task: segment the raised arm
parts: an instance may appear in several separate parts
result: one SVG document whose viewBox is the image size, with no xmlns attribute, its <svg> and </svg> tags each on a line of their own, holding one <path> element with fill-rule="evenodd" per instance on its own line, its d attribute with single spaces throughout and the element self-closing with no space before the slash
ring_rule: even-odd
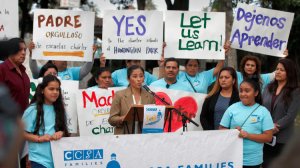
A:
<svg viewBox="0 0 300 168">
<path fill-rule="evenodd" d="M 34 42 L 31 41 L 28 47 L 29 51 L 29 66 L 32 73 L 33 78 L 36 79 L 38 78 L 39 73 L 40 69 L 38 68 L 37 61 L 32 59 L 32 51 L 35 47 L 35 46 Z"/>
<path fill-rule="evenodd" d="M 216 76 L 218 75 L 219 71 L 223 68 L 224 64 L 225 61 L 224 60 L 220 60 L 219 62 L 218 60 L 218 63 L 215 68 L 213 72 L 213 75 Z M 230 41 L 227 41 L 224 45 L 223 47 L 225 51 L 225 60 L 226 58 L 230 49 L 230 44 L 231 46 Z"/>
</svg>

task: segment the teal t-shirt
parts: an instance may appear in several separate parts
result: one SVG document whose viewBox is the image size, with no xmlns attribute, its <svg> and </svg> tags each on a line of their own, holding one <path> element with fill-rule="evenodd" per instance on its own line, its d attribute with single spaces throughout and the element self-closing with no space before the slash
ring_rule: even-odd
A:
<svg viewBox="0 0 300 168">
<path fill-rule="evenodd" d="M 188 75 L 186 72 L 180 71 L 178 75 L 177 74 L 177 78 L 180 82 L 181 81 L 186 85 L 192 86 L 191 85 L 192 84 L 194 88 L 197 92 L 198 93 L 202 93 L 207 94 L 208 87 L 214 82 L 216 78 L 215 78 L 213 74 L 214 68 L 207 71 L 205 71 L 198 73 L 193 77 Z M 190 83 L 191 81 L 191 84 Z"/>
<path fill-rule="evenodd" d="M 64 71 L 58 72 L 58 76 L 63 80 L 79 80 L 80 72 L 80 68 L 82 67 L 69 67 L 71 68 L 66 68 L 66 70 Z"/>
<path fill-rule="evenodd" d="M 156 81 L 150 84 L 151 87 L 166 88 L 168 89 L 179 90 L 191 92 L 194 92 L 192 88 L 190 87 L 192 86 L 188 86 L 186 85 L 182 82 L 178 80 L 177 79 L 176 83 L 167 86 L 167 84 L 164 78 L 161 79 Z"/>
<path fill-rule="evenodd" d="M 259 106 L 257 103 L 252 106 L 246 106 L 241 103 L 243 102 L 238 102 L 231 105 L 225 112 L 220 123 L 224 127 L 231 128 L 229 129 L 234 129 L 239 126 L 245 131 L 251 134 L 261 134 L 265 131 L 273 129 L 274 126 L 272 118 L 269 111 L 263 106 Z M 243 140 L 243 166 L 253 166 L 261 164 L 263 161 L 263 143 L 259 143 L 245 138 Z M 247 118 L 250 114 L 250 116 L 247 120 Z M 245 121 L 245 123 L 242 127 L 242 125 Z"/>
<path fill-rule="evenodd" d="M 50 142 L 37 143 L 28 141 L 29 147 L 29 160 L 32 161 L 36 162 L 48 168 L 54 168 L 54 165 L 51 150 Z M 51 105 L 47 105 L 43 105 L 44 114 L 45 132 L 43 133 L 41 127 L 38 134 L 42 135 L 46 134 L 53 135 L 55 132 L 55 114 L 54 107 Z M 28 133 L 33 133 L 35 128 L 36 122 L 37 109 L 35 104 L 31 104 L 25 111 L 22 118 L 23 121 L 25 126 L 25 131 L 30 132 Z"/>
<path fill-rule="evenodd" d="M 274 79 L 274 73 L 268 73 L 266 74 L 261 74 L 262 84 L 261 92 L 262 91 L 263 93 L 263 91 L 267 85 L 273 81 Z M 239 88 L 240 86 L 240 85 L 244 79 L 243 80 L 243 76 L 242 73 L 237 71 L 238 85 Z"/>
<path fill-rule="evenodd" d="M 115 87 L 123 86 L 126 87 L 130 84 L 129 83 L 127 79 L 127 68 L 125 68 L 117 70 L 112 73 L 112 79 Z M 156 77 L 148 72 L 145 71 L 145 75 L 144 82 L 145 84 L 149 85 L 153 82 L 157 80 L 157 77 Z"/>
</svg>

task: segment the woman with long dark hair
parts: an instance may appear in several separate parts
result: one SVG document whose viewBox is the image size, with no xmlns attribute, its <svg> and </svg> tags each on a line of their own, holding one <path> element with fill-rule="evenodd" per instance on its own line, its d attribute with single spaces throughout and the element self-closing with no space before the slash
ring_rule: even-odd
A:
<svg viewBox="0 0 300 168">
<path fill-rule="evenodd" d="M 275 75 L 275 81 L 268 85 L 264 92 L 263 97 L 263 105 L 268 108 L 271 113 L 274 122 L 274 126 L 273 133 L 276 138 L 276 142 L 274 146 L 265 145 L 264 150 L 264 160 L 263 167 L 268 168 L 269 163 L 276 157 L 280 154 L 285 145 L 289 141 L 294 129 L 294 121 L 297 115 L 300 110 L 299 101 L 300 103 L 300 91 L 299 86 L 296 66 L 292 60 L 288 59 L 281 59 L 278 63 L 276 68 Z"/>
<path fill-rule="evenodd" d="M 202 107 L 202 111 L 200 117 L 200 121 L 204 130 L 215 130 L 219 128 L 219 124 L 221 120 L 224 113 L 228 107 L 234 103 L 238 102 L 240 100 L 239 97 L 237 83 L 237 76 L 235 70 L 231 67 L 225 67 L 220 70 L 216 83 L 215 81 L 215 83 L 213 88 L 209 93 L 206 98 Z"/>
<path fill-rule="evenodd" d="M 52 75 L 48 75 L 43 78 L 43 82 L 38 85 L 34 96 L 29 107 L 25 111 L 23 115 L 22 119 L 25 125 L 24 131 L 24 137 L 29 143 L 29 159 L 33 168 L 37 167 L 40 168 L 53 168 L 54 166 L 51 152 L 50 141 L 55 140 L 55 141 L 60 139 L 64 136 L 69 136 L 66 121 L 66 115 L 60 86 L 61 84 L 58 78 Z"/>
</svg>

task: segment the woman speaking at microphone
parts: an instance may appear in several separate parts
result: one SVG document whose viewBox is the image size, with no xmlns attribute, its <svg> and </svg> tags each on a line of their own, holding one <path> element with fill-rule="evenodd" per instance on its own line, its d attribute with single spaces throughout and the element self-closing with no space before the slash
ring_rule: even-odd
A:
<svg viewBox="0 0 300 168">
<path fill-rule="evenodd" d="M 127 75 L 127 80 L 129 81 L 129 85 L 126 89 L 119 91 L 114 95 L 112 105 L 110 111 L 110 116 L 108 121 L 111 125 L 115 127 L 114 133 L 117 134 L 132 134 L 132 127 L 134 123 L 132 122 L 127 122 L 127 126 L 125 126 L 124 119 L 131 106 L 135 104 L 155 104 L 155 100 L 153 96 L 142 88 L 142 87 L 144 80 L 144 69 L 141 67 L 137 65 L 132 65 L 132 66 L 128 68 Z M 136 127 L 135 130 L 139 133 L 142 131 Z"/>
</svg>

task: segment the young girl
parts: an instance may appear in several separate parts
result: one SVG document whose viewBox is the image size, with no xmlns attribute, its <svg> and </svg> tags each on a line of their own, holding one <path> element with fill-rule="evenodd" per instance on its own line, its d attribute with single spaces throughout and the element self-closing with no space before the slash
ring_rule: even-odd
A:
<svg viewBox="0 0 300 168">
<path fill-rule="evenodd" d="M 65 112 L 60 86 L 60 82 L 57 77 L 52 75 L 48 75 L 43 78 L 43 82 L 38 85 L 35 95 L 29 107 L 25 111 L 22 119 L 24 123 L 25 127 L 24 137 L 29 143 L 29 159 L 31 162 L 31 168 L 53 168 L 54 166 L 51 152 L 50 141 L 53 140 L 58 140 L 64 136 L 69 136 L 66 124 L 66 117 Z"/>
<path fill-rule="evenodd" d="M 243 139 L 243 168 L 259 168 L 263 161 L 263 144 L 271 141 L 272 137 L 272 130 L 274 126 L 270 113 L 265 107 L 261 106 L 262 101 L 261 100 L 260 86 L 258 82 L 250 78 L 246 78 L 240 85 L 240 91 L 239 95 L 241 101 L 234 104 L 229 107 L 224 114 L 220 123 L 220 129 L 238 129 L 240 132 L 239 137 Z"/>
</svg>

